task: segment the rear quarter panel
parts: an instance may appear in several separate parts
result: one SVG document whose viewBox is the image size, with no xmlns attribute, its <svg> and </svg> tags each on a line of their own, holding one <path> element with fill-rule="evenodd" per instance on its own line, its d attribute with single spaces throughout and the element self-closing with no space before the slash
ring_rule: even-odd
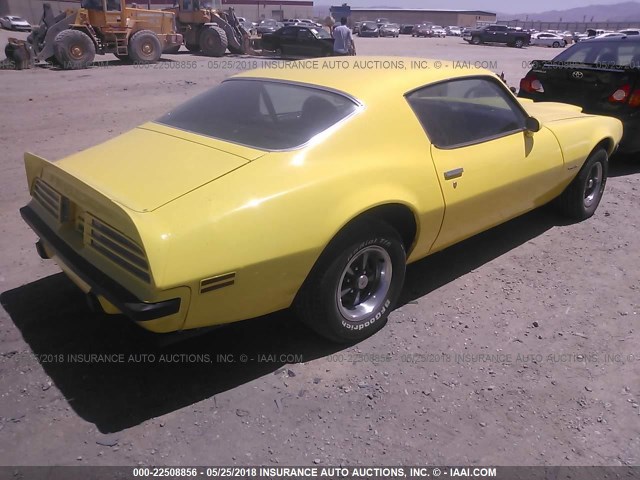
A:
<svg viewBox="0 0 640 480">
<path fill-rule="evenodd" d="M 418 238 L 411 251 L 408 261 L 413 261 L 427 254 L 437 235 L 443 218 L 444 206 L 440 187 L 430 155 L 430 145 L 422 128 L 403 97 L 376 102 L 347 120 L 335 130 L 324 135 L 308 147 L 288 152 L 273 152 L 214 182 L 153 212 L 164 224 L 172 226 L 167 254 L 173 261 L 167 263 L 159 283 L 166 286 L 188 284 L 194 292 L 185 328 L 190 328 L 213 323 L 224 323 L 264 314 L 290 306 L 299 288 L 326 245 L 349 221 L 372 207 L 390 203 L 404 204 L 412 210 L 418 226 Z M 199 295 L 197 286 L 201 279 L 232 272 L 236 274 L 235 285 Z"/>
</svg>

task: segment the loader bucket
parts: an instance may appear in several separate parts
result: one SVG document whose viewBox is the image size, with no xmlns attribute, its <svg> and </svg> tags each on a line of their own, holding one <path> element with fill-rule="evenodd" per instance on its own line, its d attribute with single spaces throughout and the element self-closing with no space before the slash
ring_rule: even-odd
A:
<svg viewBox="0 0 640 480">
<path fill-rule="evenodd" d="M 77 14 L 77 10 L 69 10 L 58 15 L 54 15 L 51 5 L 46 2 L 43 6 L 43 14 L 39 26 L 35 28 L 28 37 L 26 41 L 13 38 L 9 38 L 9 42 L 5 47 L 5 53 L 10 64 L 14 68 L 18 69 L 29 68 L 37 61 L 50 61 L 54 60 L 54 40 L 58 33 L 69 28 L 75 21 Z"/>
<path fill-rule="evenodd" d="M 23 40 L 19 40 L 14 38 L 9 38 L 8 43 L 5 47 L 5 53 L 8 61 L 10 62 L 10 66 L 17 70 L 31 68 L 34 62 L 33 50 L 29 44 Z"/>
</svg>

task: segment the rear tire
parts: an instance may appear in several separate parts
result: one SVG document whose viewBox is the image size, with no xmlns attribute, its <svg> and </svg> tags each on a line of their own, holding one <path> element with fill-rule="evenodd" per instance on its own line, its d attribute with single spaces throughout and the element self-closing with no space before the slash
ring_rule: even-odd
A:
<svg viewBox="0 0 640 480">
<path fill-rule="evenodd" d="M 406 256 L 402 240 L 396 231 L 386 223 L 375 219 L 366 219 L 354 223 L 347 227 L 334 238 L 317 261 L 295 300 L 294 307 L 300 319 L 315 332 L 332 341 L 345 343 L 363 340 L 382 328 L 401 292 L 406 266 Z"/>
<path fill-rule="evenodd" d="M 556 42 L 553 42 L 552 47 L 554 48 L 558 48 L 560 47 L 560 43 L 558 41 L 554 41 Z"/>
<path fill-rule="evenodd" d="M 227 36 L 222 28 L 215 26 L 210 26 L 203 29 L 200 35 L 200 42 L 201 52 L 205 55 L 213 57 L 222 57 L 226 51 L 228 45 Z"/>
<path fill-rule="evenodd" d="M 57 34 L 54 40 L 54 56 L 63 69 L 85 69 L 94 61 L 96 52 L 95 46 L 91 38 L 82 31 L 67 29 Z"/>
<path fill-rule="evenodd" d="M 599 148 L 590 155 L 576 177 L 567 187 L 558 199 L 558 203 L 561 210 L 566 216 L 578 221 L 586 219 L 592 216 L 595 212 L 602 198 L 606 183 L 608 172 L 608 154 L 604 149 Z"/>
<path fill-rule="evenodd" d="M 155 63 L 161 58 L 162 50 L 162 46 L 160 41 L 155 33 L 149 30 L 141 30 L 132 35 L 129 42 L 129 56 L 134 63 L 143 64 L 150 64 Z"/>
</svg>

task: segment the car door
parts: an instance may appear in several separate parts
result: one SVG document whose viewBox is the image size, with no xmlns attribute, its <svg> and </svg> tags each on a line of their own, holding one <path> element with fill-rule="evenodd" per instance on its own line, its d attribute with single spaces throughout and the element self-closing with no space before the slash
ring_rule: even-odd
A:
<svg viewBox="0 0 640 480">
<path fill-rule="evenodd" d="M 300 28 L 297 33 L 297 39 L 298 55 L 309 57 L 315 56 L 319 55 L 320 48 L 319 44 L 316 43 L 316 39 L 312 32 L 307 28 Z"/>
<path fill-rule="evenodd" d="M 445 203 L 445 214 L 440 232 L 431 250 L 437 250 L 492 227 L 551 200 L 563 167 L 563 159 L 559 145 L 552 132 L 544 128 L 534 133 L 526 129 L 527 115 L 515 98 L 498 79 L 486 75 L 449 80 L 421 88 L 406 96 L 432 143 L 430 154 L 440 182 Z"/>
<path fill-rule="evenodd" d="M 286 27 L 280 30 L 279 37 L 280 47 L 284 55 L 298 55 L 298 50 L 297 37 L 298 27 Z"/>
</svg>

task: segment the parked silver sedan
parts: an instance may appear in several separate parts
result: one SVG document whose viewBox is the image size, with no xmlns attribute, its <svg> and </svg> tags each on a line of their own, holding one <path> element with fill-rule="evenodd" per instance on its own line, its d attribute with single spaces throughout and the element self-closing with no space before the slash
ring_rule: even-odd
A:
<svg viewBox="0 0 640 480">
<path fill-rule="evenodd" d="M 531 35 L 530 45 L 544 46 L 556 48 L 565 47 L 567 42 L 563 36 L 554 33 L 548 32 L 542 32 Z"/>
<path fill-rule="evenodd" d="M 20 17 L 16 16 L 5 16 L 0 18 L 0 26 L 5 29 L 12 30 L 31 31 L 32 27 L 26 20 Z"/>
</svg>

